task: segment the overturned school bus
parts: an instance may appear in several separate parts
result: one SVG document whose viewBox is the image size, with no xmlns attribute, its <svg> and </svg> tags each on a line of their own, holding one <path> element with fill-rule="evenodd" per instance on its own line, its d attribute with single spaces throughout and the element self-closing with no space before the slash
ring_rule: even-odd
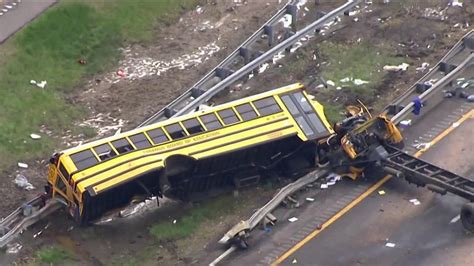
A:
<svg viewBox="0 0 474 266">
<path fill-rule="evenodd" d="M 317 141 L 334 133 L 324 114 L 322 105 L 308 97 L 302 84 L 295 84 L 231 102 L 202 111 L 175 118 L 92 142 L 57 153 L 50 160 L 47 191 L 53 199 L 59 197 L 67 202 L 70 214 L 77 222 L 84 223 L 98 218 L 108 211 L 124 206 L 136 197 L 164 196 L 186 200 L 196 193 L 204 192 L 212 188 L 239 185 L 258 180 L 266 170 L 271 169 L 301 169 L 312 167 L 315 161 Z"/>
</svg>

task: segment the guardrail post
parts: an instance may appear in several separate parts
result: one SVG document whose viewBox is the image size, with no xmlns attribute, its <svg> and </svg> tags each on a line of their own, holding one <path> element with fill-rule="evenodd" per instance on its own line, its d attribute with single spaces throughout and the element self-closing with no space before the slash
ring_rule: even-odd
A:
<svg viewBox="0 0 474 266">
<path fill-rule="evenodd" d="M 222 79 L 224 79 L 229 76 L 233 74 L 235 72 L 228 68 L 217 68 L 216 71 L 216 76 L 217 76 Z"/>
<path fill-rule="evenodd" d="M 167 106 L 164 110 L 164 113 L 167 118 L 171 118 L 173 115 L 177 113 L 175 110 L 171 109 L 168 107 Z"/>
<path fill-rule="evenodd" d="M 292 28 L 295 27 L 297 18 L 297 6 L 291 4 L 286 7 L 286 14 L 288 14 L 292 16 L 292 25 L 291 23 Z"/>
<path fill-rule="evenodd" d="M 251 53 L 250 49 L 249 49 L 245 47 L 240 47 L 239 50 L 239 55 L 243 57 L 244 61 L 245 64 L 249 63 L 251 59 Z"/>
<path fill-rule="evenodd" d="M 268 39 L 268 45 L 269 47 L 273 46 L 274 38 L 274 30 L 273 26 L 269 25 L 265 25 L 264 28 L 264 34 L 266 34 Z"/>
<path fill-rule="evenodd" d="M 195 87 L 194 86 L 191 90 L 191 96 L 195 98 L 196 98 L 203 94 L 205 91 L 199 88 Z"/>
<path fill-rule="evenodd" d="M 466 37 L 464 40 L 464 42 L 463 42 L 465 47 L 469 49 L 474 50 L 474 38 L 470 37 Z"/>
<path fill-rule="evenodd" d="M 446 74 L 450 73 L 450 72 L 456 68 L 456 66 L 445 62 L 441 62 L 439 68 L 439 70 L 445 73 Z"/>
</svg>

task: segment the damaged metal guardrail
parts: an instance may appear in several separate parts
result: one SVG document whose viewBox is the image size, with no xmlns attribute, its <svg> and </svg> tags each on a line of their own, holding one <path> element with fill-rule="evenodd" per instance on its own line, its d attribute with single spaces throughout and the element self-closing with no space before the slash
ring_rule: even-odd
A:
<svg viewBox="0 0 474 266">
<path fill-rule="evenodd" d="M 292 14 L 293 24 L 296 20 L 296 16 L 297 8 L 293 1 L 275 14 L 272 18 L 215 68 L 199 81 L 190 89 L 176 99 L 139 125 L 139 127 L 149 125 L 173 117 L 185 114 L 193 111 L 200 105 L 206 102 L 213 96 L 227 88 L 233 83 L 246 75 L 281 51 L 290 47 L 307 34 L 319 29 L 325 24 L 334 19 L 338 16 L 343 13 L 347 15 L 349 11 L 362 1 L 360 0 L 350 0 L 343 5 L 335 9 L 294 34 L 264 53 L 258 52 L 253 56 L 248 46 L 265 33 L 269 38 L 269 46 L 273 46 L 273 25 L 286 14 Z M 229 68 L 230 64 L 240 56 L 244 58 L 245 65 L 238 70 L 234 71 Z M 206 88 L 210 83 L 212 87 Z"/>
<path fill-rule="evenodd" d="M 326 169 L 317 169 L 300 178 L 294 182 L 289 184 L 281 189 L 273 198 L 251 216 L 248 220 L 242 221 L 237 224 L 226 233 L 218 242 L 225 245 L 240 241 L 244 241 L 250 231 L 257 227 L 280 203 L 295 192 L 325 176 L 330 172 Z M 234 244 L 225 252 L 209 265 L 215 265 L 221 261 L 227 256 L 237 249 L 236 245 Z"/>
<path fill-rule="evenodd" d="M 56 199 L 52 200 L 50 199 L 46 202 L 43 194 L 34 198 L 21 206 L 14 211 L 8 216 L 0 221 L 0 248 L 4 247 L 19 234 L 24 230 L 41 219 L 59 209 L 64 204 L 57 200 Z"/>
<path fill-rule="evenodd" d="M 426 101 L 427 98 L 435 92 L 447 85 L 454 79 L 454 74 L 450 75 L 452 71 L 457 71 L 454 73 L 459 73 L 460 67 L 468 67 L 465 65 L 461 66 L 474 51 L 474 30 L 472 30 L 464 35 L 443 57 L 435 66 L 414 84 L 395 100 L 392 104 L 388 105 L 385 109 L 389 115 L 394 116 L 396 123 L 400 122 L 413 106 L 413 99 L 418 96 L 422 101 Z M 442 78 L 449 75 L 448 79 L 443 79 L 443 83 L 440 82 Z M 431 80 L 438 80 L 432 84 Z"/>
</svg>

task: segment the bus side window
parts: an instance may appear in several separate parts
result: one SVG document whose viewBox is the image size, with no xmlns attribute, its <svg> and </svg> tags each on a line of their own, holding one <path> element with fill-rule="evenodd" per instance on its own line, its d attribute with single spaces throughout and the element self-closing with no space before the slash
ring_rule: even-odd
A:
<svg viewBox="0 0 474 266">
<path fill-rule="evenodd" d="M 165 134 L 161 128 L 157 128 L 149 131 L 147 131 L 148 136 L 151 138 L 155 145 L 168 141 L 168 137 Z"/>
<path fill-rule="evenodd" d="M 137 149 L 142 149 L 150 147 L 151 145 L 147 138 L 143 133 L 138 133 L 140 134 L 133 135 L 128 138 L 133 142 L 133 143 Z"/>
<path fill-rule="evenodd" d="M 79 172 L 80 171 L 87 168 L 92 166 L 98 163 L 98 160 L 90 149 L 87 149 L 80 152 L 70 155 L 70 157 L 74 163 Z"/>
<path fill-rule="evenodd" d="M 127 139 L 123 138 L 111 142 L 119 154 L 121 154 L 134 150 L 134 149 Z"/>
<path fill-rule="evenodd" d="M 108 143 L 106 143 L 99 146 L 93 148 L 100 159 L 102 161 L 108 160 L 109 159 L 117 155 L 113 149 L 112 151 L 112 149 Z"/>
<path fill-rule="evenodd" d="M 219 116 L 221 117 L 223 122 L 227 125 L 235 123 L 239 121 L 239 120 L 234 111 L 230 108 L 229 109 L 225 109 L 220 111 L 218 111 Z"/>
<path fill-rule="evenodd" d="M 168 132 L 172 139 L 179 139 L 187 136 L 184 130 L 179 123 L 175 123 L 167 126 L 165 126 L 166 131 Z"/>
<path fill-rule="evenodd" d="M 64 183 L 62 178 L 58 175 L 57 174 L 56 183 L 56 188 L 60 190 L 66 195 L 67 193 L 66 187 L 65 183 Z"/>
<path fill-rule="evenodd" d="M 255 111 L 251 105 L 247 103 L 248 104 L 243 104 L 236 107 L 237 112 L 239 113 L 243 120 L 243 121 L 247 121 L 257 117 L 257 115 Z"/>
<path fill-rule="evenodd" d="M 211 114 L 207 114 L 200 117 L 204 124 L 208 130 L 212 130 L 222 128 L 222 125 L 220 121 L 219 121 L 217 117 L 214 113 L 209 113 Z"/>
<path fill-rule="evenodd" d="M 59 168 L 59 170 L 65 179 L 68 181 L 70 180 L 70 176 L 66 169 L 62 163 L 60 163 Z"/>
<path fill-rule="evenodd" d="M 184 127 L 186 128 L 190 135 L 196 134 L 205 131 L 205 130 L 201 124 L 196 118 L 192 118 L 183 122 Z"/>
<path fill-rule="evenodd" d="M 278 104 L 273 97 L 268 97 L 266 98 L 254 101 L 253 103 L 259 112 L 261 116 L 264 116 L 276 113 L 281 112 L 281 109 Z"/>
</svg>

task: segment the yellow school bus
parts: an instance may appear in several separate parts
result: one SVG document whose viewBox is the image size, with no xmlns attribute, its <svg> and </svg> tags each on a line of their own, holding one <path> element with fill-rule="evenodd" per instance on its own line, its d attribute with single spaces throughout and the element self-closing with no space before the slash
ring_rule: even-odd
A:
<svg viewBox="0 0 474 266">
<path fill-rule="evenodd" d="M 293 84 L 256 95 L 234 101 L 205 110 L 185 115 L 88 143 L 56 153 L 50 160 L 47 191 L 53 198 L 60 197 L 68 204 L 70 214 L 76 221 L 83 223 L 95 220 L 108 211 L 124 206 L 137 197 L 163 196 L 185 200 L 189 200 L 194 195 L 207 192 L 211 189 L 245 185 L 261 178 L 270 171 L 293 171 L 314 166 L 317 141 L 334 133 L 325 116 L 322 105 L 308 96 L 302 84 Z"/>
</svg>

